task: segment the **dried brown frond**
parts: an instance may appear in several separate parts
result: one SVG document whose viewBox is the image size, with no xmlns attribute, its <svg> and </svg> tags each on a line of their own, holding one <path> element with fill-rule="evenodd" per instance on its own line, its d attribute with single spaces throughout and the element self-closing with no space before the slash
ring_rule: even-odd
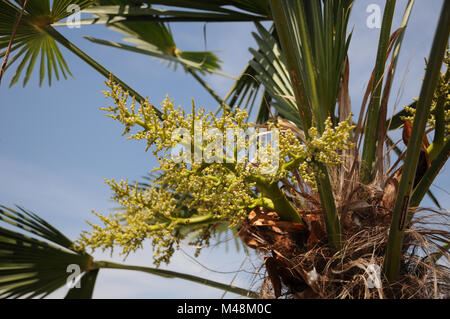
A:
<svg viewBox="0 0 450 319">
<path fill-rule="evenodd" d="M 343 248 L 337 252 L 328 246 L 323 214 L 317 194 L 306 184 L 292 185 L 283 182 L 283 189 L 290 194 L 301 198 L 302 206 L 297 206 L 306 226 L 280 221 L 277 213 L 261 208 L 255 209 L 242 224 L 239 235 L 246 244 L 263 255 L 267 275 L 261 287 L 261 298 L 279 297 L 292 298 L 448 298 L 450 294 L 450 282 L 449 253 L 441 247 L 448 243 L 450 238 L 450 226 L 447 212 L 422 209 L 416 209 L 413 219 L 405 232 L 404 249 L 400 275 L 395 282 L 387 283 L 381 272 L 390 225 L 392 210 L 395 203 L 402 167 L 389 174 L 377 172 L 375 180 L 369 186 L 359 183 L 358 169 L 359 161 L 356 148 L 343 152 L 343 164 L 329 169 L 342 229 Z"/>
<path fill-rule="evenodd" d="M 423 222 L 424 216 L 415 221 L 405 235 L 404 251 L 401 272 L 397 282 L 389 283 L 384 279 L 380 270 L 383 263 L 384 250 L 387 242 L 388 226 L 363 227 L 357 232 L 345 238 L 343 248 L 340 252 L 336 252 L 324 244 L 318 244 L 311 248 L 300 251 L 298 244 L 291 247 L 294 251 L 288 251 L 281 249 L 276 249 L 276 245 L 267 244 L 264 248 L 265 261 L 268 274 L 266 281 L 261 290 L 261 297 L 265 298 L 283 295 L 289 298 L 429 298 L 448 298 L 450 294 L 450 282 L 449 253 L 441 250 L 442 257 L 437 263 L 433 258 L 433 254 L 440 251 L 440 241 L 448 240 L 450 233 L 444 228 L 449 229 L 449 224 L 437 223 L 440 227 L 434 227 L 428 222 Z M 374 269 L 380 271 L 381 288 L 369 284 L 375 282 L 376 277 L 370 277 L 370 271 Z M 443 214 L 433 214 L 432 221 Z M 294 243 L 288 241 L 283 248 L 287 249 L 289 245 Z M 275 292 L 271 293 L 269 287 L 275 287 Z"/>
</svg>

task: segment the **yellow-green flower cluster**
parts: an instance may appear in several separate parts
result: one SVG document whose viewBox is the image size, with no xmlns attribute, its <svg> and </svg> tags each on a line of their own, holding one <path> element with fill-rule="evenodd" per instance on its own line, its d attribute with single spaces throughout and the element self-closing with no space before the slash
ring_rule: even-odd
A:
<svg viewBox="0 0 450 319">
<path fill-rule="evenodd" d="M 105 248 L 112 248 L 116 245 L 123 248 L 122 253 L 127 255 L 131 252 L 141 248 L 144 240 L 151 237 L 155 248 L 155 260 L 158 264 L 161 261 L 168 261 L 167 256 L 170 256 L 174 251 L 173 246 L 174 242 L 171 230 L 177 221 L 168 213 L 175 210 L 177 204 L 171 193 L 156 187 L 144 189 L 140 189 L 137 185 L 133 186 L 129 185 L 127 181 L 121 181 L 118 183 L 113 180 L 107 180 L 106 182 L 110 187 L 113 192 L 113 199 L 123 207 L 123 210 L 112 215 L 104 216 L 94 211 L 93 212 L 105 226 L 101 226 L 89 223 L 94 229 L 89 233 L 83 233 L 79 242 L 80 248 L 84 248 L 88 246 L 93 249 L 100 247 Z"/>
<path fill-rule="evenodd" d="M 293 168 L 297 168 L 302 178 L 309 183 L 312 189 L 316 191 L 316 178 L 321 173 L 317 166 L 318 162 L 325 165 L 337 165 L 343 162 L 338 152 L 349 148 L 354 145 L 351 141 L 350 136 L 350 132 L 356 127 L 350 124 L 351 118 L 351 114 L 346 120 L 341 122 L 334 128 L 330 117 L 325 122 L 325 129 L 321 136 L 316 127 L 311 127 L 308 131 L 309 138 L 302 144 L 294 143 L 299 140 L 291 133 L 286 135 L 282 140 L 284 155 L 289 157 L 289 160 L 283 164 L 291 168 L 291 163 L 294 162 L 297 164 Z M 297 179 L 289 179 L 295 183 Z"/>
<path fill-rule="evenodd" d="M 313 166 L 318 162 L 328 165 L 335 165 L 341 163 L 338 152 L 349 146 L 349 133 L 353 127 L 349 125 L 349 119 L 334 128 L 330 119 L 326 120 L 324 133 L 320 136 L 314 127 L 309 130 L 310 139 L 305 142 L 301 140 L 290 130 L 276 131 L 269 143 L 257 145 L 263 150 L 257 154 L 266 154 L 252 162 L 231 160 L 226 149 L 219 156 L 223 161 L 217 162 L 193 161 L 185 162 L 175 161 L 170 152 L 183 138 L 173 139 L 173 133 L 180 128 L 185 128 L 195 136 L 196 125 L 200 124 L 201 134 L 205 135 L 208 129 L 215 128 L 222 132 L 228 130 L 244 132 L 256 126 L 247 122 L 247 112 L 237 109 L 235 113 L 225 112 L 220 118 L 194 106 L 191 114 L 187 114 L 179 107 L 175 107 L 167 97 L 161 105 L 162 114 L 157 114 L 151 104 L 145 100 L 137 110 L 135 100 L 128 102 L 128 94 L 118 85 L 111 82 L 107 84 L 111 90 L 104 94 L 113 99 L 115 105 L 102 109 L 108 112 L 109 116 L 125 125 L 124 134 L 130 134 L 127 139 L 146 140 L 147 146 L 158 159 L 160 165 L 153 170 L 158 173 L 151 186 L 130 185 L 125 181 L 106 180 L 113 193 L 113 200 L 120 204 L 123 210 L 107 216 L 94 212 L 104 226 L 92 224 L 92 231 L 83 233 L 78 243 L 83 248 L 112 248 L 116 246 L 122 247 L 122 253 L 126 254 L 141 248 L 145 239 L 151 238 L 155 254 L 155 263 L 168 262 L 176 246 L 189 235 L 194 234 L 193 242 L 198 246 L 207 245 L 209 238 L 208 234 L 218 222 L 225 223 L 232 227 L 240 223 L 258 199 L 258 190 L 271 188 L 261 186 L 256 183 L 273 183 L 289 176 L 294 168 L 298 169 L 303 178 L 314 188 L 317 171 Z M 233 156 L 237 157 L 237 149 L 248 151 L 257 135 L 235 140 Z M 265 160 L 269 160 L 277 154 L 276 171 L 266 177 L 260 170 Z M 208 143 L 207 139 L 191 145 L 193 151 L 197 150 L 204 151 Z M 267 131 L 278 129 L 275 123 L 268 123 Z M 130 132 L 134 128 L 138 128 L 137 132 Z M 270 199 L 270 194 L 262 194 Z"/>
</svg>

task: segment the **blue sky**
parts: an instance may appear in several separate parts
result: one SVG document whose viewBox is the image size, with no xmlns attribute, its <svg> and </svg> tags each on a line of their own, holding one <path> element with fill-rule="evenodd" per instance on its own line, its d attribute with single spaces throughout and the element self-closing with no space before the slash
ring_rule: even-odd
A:
<svg viewBox="0 0 450 319">
<path fill-rule="evenodd" d="M 157 164 L 150 153 L 144 153 L 144 144 L 125 140 L 121 135 L 123 128 L 98 109 L 109 104 L 101 92 L 105 87 L 103 77 L 67 50 L 61 49 L 74 76 L 66 81 L 55 82 L 50 89 L 46 84 L 39 88 L 37 69 L 25 89 L 20 84 L 11 88 L 7 87 L 17 64 L 7 72 L 0 87 L 0 182 L 0 203 L 9 206 L 18 204 L 37 213 L 75 240 L 88 226 L 84 220 L 96 221 L 90 210 L 106 213 L 116 205 L 109 201 L 110 193 L 102 178 L 138 180 Z M 85 35 L 119 41 L 121 36 L 100 26 L 84 26 L 79 29 L 60 28 L 61 32 L 87 53 L 151 101 L 157 105 L 168 95 L 189 111 L 192 97 L 198 106 L 215 109 L 217 104 L 199 84 L 180 69 L 174 71 L 150 57 L 93 44 L 81 37 Z M 424 69 L 424 57 L 428 56 L 432 39 L 443 0 L 417 0 L 412 12 L 411 21 L 406 33 L 390 101 L 390 109 L 396 104 L 397 110 L 419 95 Z M 221 291 L 174 279 L 165 279 L 135 272 L 102 269 L 98 278 L 94 298 L 218 298 L 222 296 Z M 366 27 L 367 6 L 372 3 L 383 6 L 384 1 L 355 0 L 350 25 L 354 30 L 350 53 L 350 92 L 353 110 L 357 114 L 375 59 L 379 30 Z M 255 29 L 251 23 L 207 23 L 207 49 L 215 51 L 223 61 L 223 72 L 235 75 L 240 74 L 250 57 L 247 47 L 255 45 L 250 33 Z M 246 255 L 237 252 L 231 241 L 229 251 L 222 245 L 202 252 L 198 261 L 210 268 L 225 272 L 237 270 Z M 182 50 L 202 50 L 206 47 L 203 38 L 203 24 L 172 23 L 171 28 L 178 47 Z M 230 282 L 235 275 L 208 271 L 179 251 L 170 265 L 163 268 L 183 271 L 223 282 Z M 148 244 L 145 249 L 129 257 L 125 263 L 151 266 L 152 262 L 152 248 Z M 234 81 L 215 75 L 207 76 L 208 83 L 223 97 Z M 399 26 L 407 0 L 399 0 L 397 6 L 393 29 Z M 444 189 L 450 188 L 447 166 L 435 184 Z M 449 207 L 449 194 L 435 187 L 433 189 L 445 208 Z M 251 275 L 239 274 L 234 284 L 248 288 Z M 98 251 L 95 255 L 97 259 L 110 259 L 122 262 L 122 257 Z M 65 293 L 61 290 L 52 296 L 59 297 Z M 192 255 L 190 246 L 182 248 Z M 430 201 L 424 201 L 424 206 L 431 206 Z"/>
</svg>

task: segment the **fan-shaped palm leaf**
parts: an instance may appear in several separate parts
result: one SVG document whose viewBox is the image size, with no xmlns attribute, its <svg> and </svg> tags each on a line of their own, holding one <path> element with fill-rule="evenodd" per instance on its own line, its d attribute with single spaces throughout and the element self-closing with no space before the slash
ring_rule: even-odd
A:
<svg viewBox="0 0 450 319">
<path fill-rule="evenodd" d="M 266 91 L 271 96 L 272 100 L 271 104 L 282 117 L 291 121 L 301 128 L 302 126 L 299 120 L 299 111 L 296 104 L 292 85 L 284 56 L 282 54 L 279 46 L 274 36 L 258 23 L 255 24 L 259 33 L 252 33 L 258 45 L 258 50 L 251 48 L 249 50 L 255 58 L 249 62 L 256 72 L 255 77 L 263 84 Z M 267 108 L 265 104 L 261 104 L 261 108 Z"/>
<path fill-rule="evenodd" d="M 220 104 L 216 111 L 216 116 L 224 107 L 227 111 L 231 111 L 235 107 L 239 107 L 244 108 L 250 107 L 250 110 L 247 112 L 250 114 L 256 99 L 261 84 L 256 78 L 256 70 L 248 63 L 243 70 L 236 80 L 231 88 L 223 99 L 224 103 Z"/>
<path fill-rule="evenodd" d="M 260 88 L 264 88 L 257 110 L 256 123 L 263 123 L 269 119 L 270 115 L 269 107 L 274 107 L 276 114 L 293 122 L 301 128 L 301 124 L 298 119 L 298 112 L 292 90 L 292 86 L 286 66 L 285 59 L 281 52 L 273 30 L 269 32 L 260 23 L 255 23 L 258 32 L 253 32 L 252 34 L 258 45 L 258 49 L 249 48 L 253 56 L 223 100 L 230 109 L 235 107 L 246 108 L 250 114 L 253 110 Z M 216 112 L 220 111 L 221 107 Z"/>
<path fill-rule="evenodd" d="M 115 21 L 114 18 L 107 15 L 96 13 L 97 18 L 102 19 L 113 19 L 105 25 L 111 29 L 127 36 L 123 40 L 134 45 L 125 44 L 112 41 L 98 39 L 90 37 L 84 37 L 92 42 L 121 49 L 124 50 L 143 54 L 158 58 L 169 62 L 169 66 L 173 63 L 175 68 L 179 64 L 201 84 L 213 97 L 221 106 L 224 102 L 220 97 L 200 76 L 198 72 L 205 74 L 205 72 L 214 73 L 229 77 L 232 77 L 219 71 L 221 61 L 213 52 L 207 51 L 181 51 L 176 45 L 170 30 L 164 23 L 155 21 L 134 21 L 133 19 L 120 21 Z"/>
<path fill-rule="evenodd" d="M 76 265 L 80 267 L 80 271 L 89 273 L 93 266 L 93 261 L 90 255 L 80 252 L 74 251 L 72 242 L 65 236 L 38 216 L 21 208 L 18 211 L 0 206 L 0 220 L 46 240 L 42 241 L 29 236 L 0 227 L 0 297 L 4 298 L 35 297 L 44 297 L 66 284 L 69 273 L 67 271 L 69 265 Z M 78 289 L 80 294 L 91 295 L 93 287 L 86 285 Z"/>
<path fill-rule="evenodd" d="M 23 71 L 26 69 L 23 84 L 24 87 L 29 80 L 38 59 L 40 60 L 40 77 L 39 84 L 42 85 L 47 69 L 48 82 L 51 86 L 53 72 L 58 81 L 61 73 L 64 78 L 71 74 L 66 62 L 59 49 L 54 38 L 45 31 L 46 26 L 69 16 L 72 13 L 65 10 L 69 4 L 75 4 L 83 8 L 87 6 L 92 2 L 88 0 L 54 0 L 51 7 L 49 0 L 35 0 L 28 2 L 23 16 L 14 38 L 11 52 L 16 52 L 7 65 L 6 68 L 10 67 L 14 62 L 20 60 L 18 67 L 11 81 L 10 86 L 17 83 Z M 0 0 L 0 50 L 6 48 L 10 40 L 13 28 L 21 9 L 19 6 L 23 5 L 23 1 L 16 1 L 17 5 L 8 0 Z M 2 51 L 0 56 L 4 55 L 6 51 Z"/>
<path fill-rule="evenodd" d="M 214 53 L 207 51 L 180 51 L 176 46 L 170 31 L 163 23 L 155 22 L 130 22 L 120 22 L 107 25 L 112 29 L 126 35 L 123 40 L 135 45 L 129 45 L 88 37 L 85 38 L 95 43 L 110 46 L 129 51 L 148 55 L 178 64 L 179 63 L 186 67 L 200 70 L 202 72 L 208 71 L 213 72 L 220 69 L 220 60 Z"/>
<path fill-rule="evenodd" d="M 66 73 L 71 74 L 57 44 L 57 42 L 65 47 L 107 78 L 111 77 L 117 83 L 118 83 L 140 102 L 145 100 L 142 96 L 120 79 L 114 75 L 67 39 L 50 25 L 57 21 L 70 15 L 67 9 L 70 4 L 77 4 L 81 9 L 93 3 L 89 0 L 53 0 L 51 10 L 49 0 L 36 0 L 26 7 L 20 24 L 18 26 L 16 34 L 13 40 L 12 51 L 18 51 L 7 64 L 6 69 L 10 66 L 24 54 L 10 85 L 16 84 L 26 64 L 28 63 L 26 74 L 23 84 L 25 86 L 30 77 L 39 54 L 40 52 L 40 86 L 45 76 L 45 62 L 47 62 L 47 70 L 49 85 L 51 85 L 52 74 L 53 70 L 57 79 L 59 80 L 59 74 L 58 67 L 66 79 Z M 10 41 L 13 27 L 21 9 L 12 3 L 11 0 L 0 0 L 0 49 L 5 48 Z M 159 110 L 155 108 L 157 114 L 161 114 Z M 20 6 L 23 1 L 16 1 Z M 1 56 L 5 55 L 5 51 L 0 53 Z"/>
<path fill-rule="evenodd" d="M 186 67 L 212 72 L 220 69 L 220 61 L 214 53 L 207 51 L 182 51 L 176 46 L 170 29 L 163 23 L 159 21 L 139 21 L 135 16 L 154 16 L 162 11 L 151 7 L 143 7 L 139 4 L 130 3 L 126 1 L 106 0 L 102 0 L 97 3 L 98 5 L 91 6 L 85 9 L 84 12 L 94 14 L 95 18 L 104 21 L 109 28 L 126 35 L 125 41 L 134 44 L 133 46 L 87 37 L 88 40 L 97 43 L 140 53 L 167 60 L 170 62 L 180 63 Z M 123 17 L 123 19 L 117 19 L 117 17 Z"/>
<path fill-rule="evenodd" d="M 76 250 L 72 241 L 44 220 L 36 215 L 21 208 L 17 211 L 0 205 L 0 220 L 19 229 L 23 232 L 16 232 L 0 226 L 0 298 L 15 298 L 24 297 L 29 298 L 46 296 L 68 283 L 69 272 L 68 266 L 77 265 L 80 271 L 79 285 L 71 288 L 65 297 L 78 299 L 91 298 L 99 270 L 103 268 L 118 269 L 140 271 L 167 278 L 178 278 L 253 298 L 258 296 L 255 292 L 183 273 L 148 267 L 124 265 L 105 261 L 95 262 L 92 257 L 86 253 Z M 23 231 L 46 240 L 41 240 L 25 235 Z"/>
</svg>

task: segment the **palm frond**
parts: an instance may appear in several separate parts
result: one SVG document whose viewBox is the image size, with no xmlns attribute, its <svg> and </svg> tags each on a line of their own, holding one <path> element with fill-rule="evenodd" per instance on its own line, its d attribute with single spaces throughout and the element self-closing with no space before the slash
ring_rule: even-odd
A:
<svg viewBox="0 0 450 319">
<path fill-rule="evenodd" d="M 89 6 L 93 2 L 86 0 L 53 0 L 51 10 L 49 0 L 35 0 L 33 4 L 27 7 L 14 39 L 12 49 L 18 51 L 12 58 L 5 68 L 7 68 L 24 55 L 11 81 L 10 87 L 17 82 L 27 63 L 28 65 L 23 84 L 25 86 L 30 77 L 40 52 L 40 86 L 45 78 L 45 66 L 47 66 L 47 75 L 50 86 L 53 72 L 59 81 L 59 70 L 66 79 L 67 77 L 66 72 L 71 75 L 67 65 L 57 44 L 57 42 L 62 45 L 107 78 L 112 77 L 113 81 L 119 84 L 140 102 L 146 100 L 141 95 L 109 71 L 71 42 L 51 26 L 52 23 L 68 16 L 71 12 L 66 12 L 67 5 L 76 4 L 82 8 Z M 5 48 L 8 44 L 11 37 L 12 27 L 20 9 L 9 0 L 0 0 L 0 49 Z M 159 110 L 155 108 L 156 113 L 160 114 Z M 2 51 L 0 55 L 5 54 Z"/>
<path fill-rule="evenodd" d="M 229 110 L 235 107 L 246 108 L 250 114 L 254 108 L 256 102 L 260 105 L 256 110 L 256 123 L 263 123 L 269 119 L 270 115 L 269 109 L 273 106 L 276 114 L 295 123 L 297 126 L 302 127 L 298 119 L 298 110 L 296 105 L 292 86 L 287 68 L 285 59 L 282 53 L 275 35 L 275 30 L 269 31 L 264 28 L 260 23 L 256 22 L 257 32 L 253 32 L 252 34 L 258 44 L 258 48 L 248 48 L 253 56 L 227 94 L 224 99 Z M 262 87 L 265 88 L 258 103 L 256 99 Z M 221 106 L 216 112 L 217 113 L 221 110 Z"/>
<path fill-rule="evenodd" d="M 219 71 L 221 68 L 221 61 L 212 51 L 181 51 L 176 45 L 171 32 L 167 25 L 161 22 L 127 20 L 106 24 L 109 28 L 124 35 L 123 39 L 127 44 L 90 37 L 84 37 L 92 42 L 132 52 L 148 55 L 168 62 L 169 66 L 173 64 L 175 70 L 179 64 L 200 83 L 213 97 L 219 104 L 223 104 L 223 100 L 219 96 L 197 73 L 214 73 L 228 77 L 233 77 Z M 102 19 L 107 16 L 101 15 L 96 15 Z"/>
<path fill-rule="evenodd" d="M 244 11 L 265 16 L 270 16 L 271 13 L 269 3 L 267 0 L 212 0 L 208 1 L 198 0 L 154 0 L 144 2 L 151 4 L 155 4 L 167 6 L 181 7 L 185 8 L 194 9 L 205 11 L 230 12 L 231 11 L 230 7 L 234 7 L 240 11 Z"/>
<path fill-rule="evenodd" d="M 230 292 L 247 297 L 254 298 L 258 296 L 255 292 L 230 285 L 220 283 L 200 277 L 178 272 L 149 267 L 126 265 L 104 261 L 94 261 L 93 257 L 74 248 L 74 243 L 50 224 L 35 214 L 19 207 L 17 211 L 0 205 L 0 221 L 20 229 L 22 231 L 46 240 L 37 239 L 15 231 L 0 227 L 0 298 L 23 298 L 45 297 L 68 283 L 70 272 L 68 266 L 79 266 L 81 278 L 76 286 L 72 287 L 66 295 L 66 299 L 87 299 L 92 297 L 98 273 L 101 268 L 119 269 L 141 271 L 166 278 L 178 278 Z"/>
<path fill-rule="evenodd" d="M 410 197 L 413 183 L 415 176 L 426 125 L 431 107 L 432 99 L 438 83 L 442 63 L 447 46 L 450 32 L 450 1 L 445 1 L 441 10 L 441 14 L 435 34 L 432 47 L 429 58 L 429 62 L 416 108 L 416 112 L 411 134 L 408 145 L 403 171 L 393 212 L 387 247 L 384 262 L 383 268 L 388 280 L 392 281 L 397 277 L 400 269 L 401 255 L 404 234 L 410 201 Z"/>
<path fill-rule="evenodd" d="M 214 0 L 210 1 L 188 0 L 175 1 L 171 0 L 151 1 L 141 1 L 137 3 L 123 0 L 103 0 L 97 2 L 97 5 L 87 8 L 82 12 L 104 16 L 108 16 L 108 19 L 88 19 L 89 23 L 103 23 L 109 19 L 114 18 L 120 18 L 115 21 L 122 21 L 159 22 L 222 22 L 253 21 L 270 20 L 270 8 L 267 0 L 247 1 L 228 1 Z"/>
<path fill-rule="evenodd" d="M 203 277 L 200 277 L 178 272 L 156 268 L 148 267 L 126 265 L 105 261 L 95 262 L 96 267 L 108 269 L 118 269 L 138 271 L 143 272 L 162 277 L 169 279 L 173 278 L 177 278 L 185 280 L 202 285 L 207 286 L 229 292 L 233 293 L 249 298 L 258 298 L 258 294 L 252 291 L 234 286 L 232 285 L 224 284 L 207 279 Z"/>
<path fill-rule="evenodd" d="M 39 297 L 44 297 L 66 284 L 69 275 L 67 266 L 74 265 L 79 267 L 81 272 L 89 274 L 93 265 L 92 257 L 85 253 L 74 250 L 72 242 L 60 232 L 41 218 L 34 214 L 21 208 L 14 210 L 0 205 L 0 220 L 21 230 L 46 240 L 39 240 L 29 236 L 0 227 L 0 298 Z M 80 294 L 92 294 L 93 288 L 86 285 L 78 288 Z"/>
<path fill-rule="evenodd" d="M 241 107 L 245 102 L 245 107 L 248 106 L 252 107 L 252 102 L 255 98 L 261 85 L 256 78 L 256 70 L 248 63 L 244 68 L 244 69 L 238 77 L 224 98 L 224 104 L 218 107 L 215 113 L 216 115 L 224 108 L 228 111 L 232 111 L 232 109 L 236 107 Z"/>
<path fill-rule="evenodd" d="M 298 116 L 299 112 L 295 101 L 293 89 L 285 59 L 275 37 L 260 24 L 256 23 L 258 34 L 252 33 L 259 47 L 258 51 L 252 48 L 249 49 L 255 59 L 250 61 L 250 64 L 256 72 L 255 76 L 258 81 L 264 85 L 266 92 L 270 94 L 272 101 L 272 105 L 280 116 L 293 122 L 302 129 L 301 123 Z M 267 105 L 261 104 L 262 107 L 267 109 Z"/>
<path fill-rule="evenodd" d="M 382 26 L 380 33 L 376 62 L 374 70 L 371 92 L 371 98 L 367 113 L 367 117 L 364 134 L 365 137 L 363 145 L 361 170 L 362 182 L 368 184 L 373 179 L 373 170 L 375 158 L 376 146 L 376 132 L 378 125 L 378 120 L 380 109 L 382 90 L 382 86 L 385 66 L 387 59 L 387 54 L 393 18 L 396 4 L 396 0 L 388 0 L 386 3 L 383 16 Z"/>
<path fill-rule="evenodd" d="M 220 69 L 220 61 L 218 57 L 211 52 L 207 51 L 177 51 L 172 48 L 171 50 L 165 51 L 149 43 L 145 44 L 135 38 L 125 38 L 126 41 L 137 44 L 136 46 L 124 44 L 112 41 L 99 39 L 87 36 L 84 37 L 91 42 L 124 50 L 147 55 L 170 62 L 169 63 L 169 67 L 172 62 L 175 65 L 180 64 L 187 68 L 190 68 L 198 70 L 203 73 L 207 72 L 216 73 L 216 70 Z"/>
<path fill-rule="evenodd" d="M 378 174 L 382 175 L 384 174 L 383 159 L 382 161 L 385 142 L 387 134 L 387 127 L 386 122 L 388 107 L 388 103 L 398 60 L 406 28 L 407 27 L 411 12 L 415 1 L 414 0 L 410 0 L 407 6 L 399 29 L 396 30 L 391 36 L 389 42 L 389 47 L 387 50 L 387 55 L 390 55 L 391 50 L 393 50 L 391 61 L 387 73 L 385 84 L 383 90 L 382 97 L 380 101 L 380 109 L 378 121 L 377 136 L 377 148 L 376 153 L 378 168 Z"/>
<path fill-rule="evenodd" d="M 83 12 L 96 15 L 94 20 L 105 22 L 108 27 L 127 36 L 124 40 L 132 43 L 139 52 L 147 54 L 173 62 L 178 62 L 186 66 L 205 71 L 213 72 L 220 69 L 220 61 L 214 53 L 207 51 L 182 51 L 176 46 L 170 30 L 162 21 L 206 21 L 222 15 L 224 19 L 239 19 L 249 15 L 239 11 L 231 10 L 227 7 L 235 5 L 242 10 L 252 10 L 269 12 L 267 1 L 258 1 L 254 3 L 243 1 L 212 1 L 207 3 L 199 1 L 149 1 L 148 6 L 144 6 L 123 1 L 112 1 L 106 0 L 84 9 Z M 94 42 L 127 50 L 133 50 L 132 47 L 97 39 L 89 39 Z M 155 4 L 189 8 L 189 11 L 157 9 L 151 6 Z M 251 22 L 256 18 L 251 15 Z M 191 9 L 199 9 L 200 11 L 195 11 Z M 226 4 L 227 8 L 223 8 Z"/>
<path fill-rule="evenodd" d="M 123 40 L 133 45 L 124 45 L 91 38 L 87 38 L 94 42 L 105 45 L 110 45 L 120 49 L 133 51 L 145 54 L 166 60 L 170 62 L 180 63 L 186 67 L 196 68 L 204 72 L 206 71 L 213 72 L 220 69 L 220 60 L 215 54 L 209 51 L 181 51 L 176 45 L 171 32 L 167 25 L 161 22 L 141 21 L 126 20 L 120 22 L 108 23 L 107 27 L 124 35 Z M 105 15 L 96 14 L 101 18 Z"/>
<path fill-rule="evenodd" d="M 42 85 L 45 75 L 45 70 L 47 69 L 48 82 L 51 87 L 53 73 L 58 81 L 61 73 L 65 79 L 71 74 L 66 62 L 54 38 L 44 30 L 44 26 L 60 20 L 72 14 L 66 11 L 67 4 L 75 4 L 83 8 L 93 3 L 87 0 L 73 0 L 69 1 L 61 0 L 54 0 L 51 7 L 49 0 L 37 0 L 29 2 L 25 9 L 21 22 L 18 27 L 13 43 L 11 52 L 17 52 L 6 66 L 7 70 L 14 62 L 19 61 L 17 69 L 10 83 L 10 87 L 18 82 L 22 73 L 26 69 L 23 83 L 23 87 L 27 84 L 30 78 L 36 63 L 39 58 L 40 66 L 39 84 Z M 0 0 L 0 50 L 6 48 L 11 38 L 12 30 L 19 15 L 21 8 L 9 0 Z M 16 1 L 17 5 L 22 5 L 23 1 Z M 0 56 L 3 56 L 5 52 L 3 51 Z"/>
<path fill-rule="evenodd" d="M 324 131 L 325 121 L 328 116 L 334 119 L 336 103 L 342 76 L 347 60 L 347 53 L 351 35 L 347 35 L 347 25 L 353 1 L 279 1 L 271 0 L 270 2 L 278 36 L 285 56 L 292 84 L 298 112 L 298 121 L 306 135 L 314 122 L 320 134 Z M 340 222 L 337 213 L 336 206 L 327 169 L 322 165 L 318 165 L 320 173 L 316 179 L 320 199 L 324 213 L 329 242 L 334 248 L 339 249 L 341 240 Z"/>
</svg>

